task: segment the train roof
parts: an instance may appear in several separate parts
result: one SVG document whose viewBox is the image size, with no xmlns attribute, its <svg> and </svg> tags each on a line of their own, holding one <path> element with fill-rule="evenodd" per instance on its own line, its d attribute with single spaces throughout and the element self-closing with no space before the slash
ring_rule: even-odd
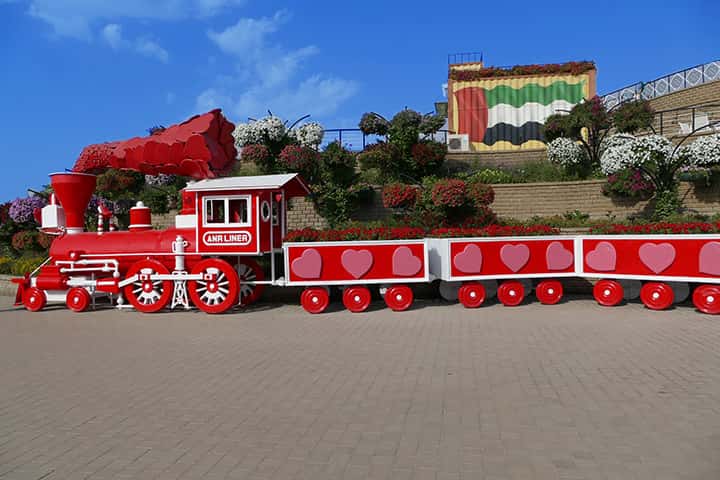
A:
<svg viewBox="0 0 720 480">
<path fill-rule="evenodd" d="M 185 188 L 186 191 L 194 191 L 198 192 L 203 191 L 238 190 L 260 190 L 283 189 L 288 197 L 301 196 L 307 196 L 310 192 L 309 188 L 297 173 L 291 173 L 287 174 L 264 175 L 254 176 L 242 176 L 207 179 L 188 184 Z"/>
</svg>

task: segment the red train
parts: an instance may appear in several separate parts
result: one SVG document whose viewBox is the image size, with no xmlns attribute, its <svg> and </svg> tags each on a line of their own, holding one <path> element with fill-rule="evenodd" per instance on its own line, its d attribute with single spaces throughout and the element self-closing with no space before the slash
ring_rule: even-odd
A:
<svg viewBox="0 0 720 480">
<path fill-rule="evenodd" d="M 533 291 L 543 305 L 560 302 L 564 290 L 559 277 L 598 278 L 593 294 L 600 305 L 611 306 L 638 296 L 649 309 L 664 309 L 691 296 L 698 311 L 720 314 L 720 235 L 565 236 L 470 238 L 284 243 L 288 199 L 310 193 L 301 178 L 294 174 L 208 179 L 189 184 L 183 192 L 183 205 L 174 228 L 152 230 L 149 209 L 139 204 L 131 210 L 129 231 L 105 231 L 100 211 L 98 232 L 83 232 L 84 213 L 95 186 L 95 176 L 81 173 L 62 173 L 50 175 L 56 198 L 42 212 L 42 230 L 58 235 L 53 241 L 48 260 L 33 273 L 14 281 L 19 284 L 16 302 L 31 311 L 39 311 L 49 303 L 63 303 L 78 313 L 89 308 L 102 296 L 121 308 L 131 306 L 140 312 L 154 312 L 167 308 L 194 306 L 207 313 L 222 313 L 239 304 L 244 306 L 258 299 L 264 285 L 305 286 L 300 302 L 309 313 L 320 313 L 328 307 L 330 286 L 341 287 L 344 306 L 355 313 L 367 310 L 371 299 L 370 285 L 377 285 L 387 305 L 394 310 L 405 310 L 413 304 L 412 284 L 440 280 L 440 295 L 449 300 L 457 299 L 468 308 L 478 307 L 495 294 L 503 305 L 516 306 Z M 257 260 L 261 257 L 269 259 L 270 278 L 266 278 Z M 284 276 L 276 277 L 278 256 L 283 257 Z"/>
</svg>

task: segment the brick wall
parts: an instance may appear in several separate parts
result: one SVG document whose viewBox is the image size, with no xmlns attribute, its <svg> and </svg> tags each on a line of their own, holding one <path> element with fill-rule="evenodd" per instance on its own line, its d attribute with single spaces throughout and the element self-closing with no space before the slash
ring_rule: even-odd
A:
<svg viewBox="0 0 720 480">
<path fill-rule="evenodd" d="M 643 212 L 648 205 L 648 201 L 640 201 L 617 199 L 604 196 L 601 191 L 604 180 L 587 181 L 548 183 L 510 184 L 493 185 L 495 192 L 495 201 L 492 205 L 493 210 L 501 217 L 525 219 L 535 216 L 544 216 L 559 215 L 577 210 L 594 218 L 601 218 L 611 214 L 620 219 Z M 720 188 L 716 186 L 709 188 L 696 189 L 692 183 L 681 183 L 680 194 L 686 208 L 705 214 L 720 213 Z"/>
<path fill-rule="evenodd" d="M 544 161 L 546 158 L 546 149 L 527 149 L 529 150 L 485 152 L 448 153 L 446 157 L 446 164 L 450 170 L 454 171 L 471 170 L 477 170 L 485 168 L 507 167 L 505 168 L 517 167 L 528 162 L 539 161 Z"/>
<path fill-rule="evenodd" d="M 310 199 L 302 197 L 290 198 L 287 216 L 288 230 L 299 229 L 309 227 L 321 229 L 328 226 L 327 222 L 317 211 L 313 203 Z"/>
</svg>

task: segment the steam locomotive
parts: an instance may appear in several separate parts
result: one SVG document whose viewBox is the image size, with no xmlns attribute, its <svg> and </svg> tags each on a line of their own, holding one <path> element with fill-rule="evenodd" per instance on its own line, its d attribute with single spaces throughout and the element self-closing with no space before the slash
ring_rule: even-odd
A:
<svg viewBox="0 0 720 480">
<path fill-rule="evenodd" d="M 150 313 L 169 308 L 196 308 L 208 313 L 222 313 L 257 300 L 265 285 L 305 287 L 300 299 L 305 311 L 318 314 L 328 308 L 331 287 L 341 287 L 343 304 L 352 312 L 366 311 L 372 298 L 369 286 L 377 286 L 387 306 L 396 311 L 407 310 L 414 301 L 411 285 L 440 280 L 440 293 L 446 300 L 458 300 L 467 308 L 477 308 L 494 295 L 505 306 L 519 305 L 533 291 L 542 304 L 556 304 L 563 298 L 562 277 L 597 278 L 593 294 L 600 305 L 611 306 L 639 296 L 648 308 L 662 310 L 691 296 L 694 306 L 703 313 L 720 314 L 720 235 L 550 236 L 531 237 L 435 238 L 400 240 L 309 242 L 285 242 L 288 199 L 309 194 L 309 188 L 297 174 L 289 174 L 205 179 L 188 184 L 182 193 L 182 208 L 172 228 L 153 230 L 150 209 L 139 203 L 131 209 L 129 231 L 105 230 L 105 212 L 99 211 L 97 232 L 84 232 L 84 214 L 96 184 L 95 175 L 71 172 L 50 175 L 54 192 L 50 204 L 42 209 L 42 231 L 55 235 L 48 258 L 37 270 L 13 281 L 18 284 L 16 303 L 33 312 L 41 310 L 49 303 L 61 303 L 77 313 L 90 309 L 101 298 L 108 298 L 114 306 Z M 262 257 L 269 259 L 270 278 L 266 278 L 257 260 Z M 276 277 L 278 261 L 285 275 Z"/>
</svg>

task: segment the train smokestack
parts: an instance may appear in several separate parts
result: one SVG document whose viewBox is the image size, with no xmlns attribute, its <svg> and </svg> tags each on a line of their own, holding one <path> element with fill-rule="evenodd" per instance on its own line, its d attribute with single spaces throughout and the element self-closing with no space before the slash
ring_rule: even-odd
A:
<svg viewBox="0 0 720 480">
<path fill-rule="evenodd" d="M 65 229 L 68 234 L 83 232 L 84 228 L 84 222 L 85 214 L 88 204 L 96 186 L 96 176 L 91 174 L 69 172 L 67 173 L 58 173 L 50 174 L 52 187 L 58 200 L 64 211 L 65 217 Z"/>
</svg>

